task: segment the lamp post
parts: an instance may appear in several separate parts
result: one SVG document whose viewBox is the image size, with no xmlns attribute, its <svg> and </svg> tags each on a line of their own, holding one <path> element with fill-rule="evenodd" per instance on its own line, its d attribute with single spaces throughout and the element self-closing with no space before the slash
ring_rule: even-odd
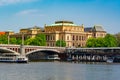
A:
<svg viewBox="0 0 120 80">
<path fill-rule="evenodd" d="M 22 33 L 22 45 L 24 45 L 24 33 Z"/>
<path fill-rule="evenodd" d="M 24 45 L 24 33 L 20 34 L 22 35 L 22 42 L 21 47 L 21 51 L 20 51 L 22 56 L 25 56 L 25 52 Z"/>
<path fill-rule="evenodd" d="M 10 37 L 8 33 L 7 38 L 8 36 L 8 45 L 9 43 Z"/>
</svg>

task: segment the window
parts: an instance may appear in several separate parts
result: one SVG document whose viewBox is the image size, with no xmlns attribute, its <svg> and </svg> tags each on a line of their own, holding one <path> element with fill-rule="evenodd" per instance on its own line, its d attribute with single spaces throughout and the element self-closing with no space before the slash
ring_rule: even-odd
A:
<svg viewBox="0 0 120 80">
<path fill-rule="evenodd" d="M 79 40 L 81 41 L 81 36 L 79 36 Z"/>
<path fill-rule="evenodd" d="M 49 40 L 52 40 L 52 35 L 51 37 L 50 35 L 51 39 Z"/>
<path fill-rule="evenodd" d="M 55 36 L 53 34 L 53 40 L 55 40 Z"/>
<path fill-rule="evenodd" d="M 69 36 L 67 36 L 67 40 L 69 40 Z"/>
<path fill-rule="evenodd" d="M 78 36 L 76 36 L 76 40 L 78 40 Z"/>
<path fill-rule="evenodd" d="M 74 41 L 75 37 L 73 34 L 73 39 Z"/>
</svg>

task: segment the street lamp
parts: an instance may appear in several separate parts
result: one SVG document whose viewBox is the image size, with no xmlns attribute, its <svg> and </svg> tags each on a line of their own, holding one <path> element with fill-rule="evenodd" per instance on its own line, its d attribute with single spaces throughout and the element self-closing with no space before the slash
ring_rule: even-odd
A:
<svg viewBox="0 0 120 80">
<path fill-rule="evenodd" d="M 22 45 L 24 45 L 24 33 L 22 33 Z"/>
<path fill-rule="evenodd" d="M 8 45 L 9 43 L 10 37 L 8 33 L 7 38 L 8 36 Z"/>
<path fill-rule="evenodd" d="M 25 56 L 25 52 L 24 45 L 24 33 L 22 33 L 22 40 L 21 49 L 20 53 L 21 51 L 21 55 Z"/>
</svg>

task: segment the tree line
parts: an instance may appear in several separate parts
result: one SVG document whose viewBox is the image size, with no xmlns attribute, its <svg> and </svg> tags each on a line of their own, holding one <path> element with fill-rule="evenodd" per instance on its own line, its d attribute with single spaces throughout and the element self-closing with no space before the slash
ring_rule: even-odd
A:
<svg viewBox="0 0 120 80">
<path fill-rule="evenodd" d="M 111 35 L 113 34 L 108 34 L 103 38 L 89 38 L 86 43 L 86 47 L 120 47 L 120 32 L 119 34 Z"/>
<path fill-rule="evenodd" d="M 45 34 L 38 34 L 33 38 L 29 38 L 28 36 L 28 38 L 24 40 L 24 45 L 29 45 L 42 46 L 46 46 L 46 38 Z M 18 45 L 22 44 L 22 38 L 18 38 L 12 37 L 9 38 L 9 43 L 8 40 L 8 36 L 6 35 L 0 35 L 0 44 L 9 44 L 7 43 L 12 44 L 17 44 Z M 65 47 L 66 46 L 66 42 L 63 40 L 57 40 L 55 45 L 59 47 Z"/>
<path fill-rule="evenodd" d="M 37 34 L 39 35 L 35 35 L 37 36 L 33 38 L 28 38 L 24 40 L 24 44 L 27 45 L 32 45 L 41 46 L 45 46 L 46 44 L 46 38 L 44 34 Z M 22 38 L 20 38 L 10 37 L 9 40 L 9 44 L 18 44 L 18 45 L 22 44 Z M 0 35 L 0 44 L 8 44 L 8 36 L 6 35 Z"/>
</svg>

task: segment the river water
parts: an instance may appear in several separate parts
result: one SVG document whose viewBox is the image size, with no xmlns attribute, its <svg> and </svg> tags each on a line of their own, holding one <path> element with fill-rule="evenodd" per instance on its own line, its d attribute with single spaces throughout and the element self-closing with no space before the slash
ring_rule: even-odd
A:
<svg viewBox="0 0 120 80">
<path fill-rule="evenodd" d="M 114 64 L 116 63 L 112 64 L 100 63 L 76 63 L 60 62 L 31 62 L 27 64 L 5 63 L 0 63 L 0 80 L 120 80 L 120 64 Z"/>
</svg>

